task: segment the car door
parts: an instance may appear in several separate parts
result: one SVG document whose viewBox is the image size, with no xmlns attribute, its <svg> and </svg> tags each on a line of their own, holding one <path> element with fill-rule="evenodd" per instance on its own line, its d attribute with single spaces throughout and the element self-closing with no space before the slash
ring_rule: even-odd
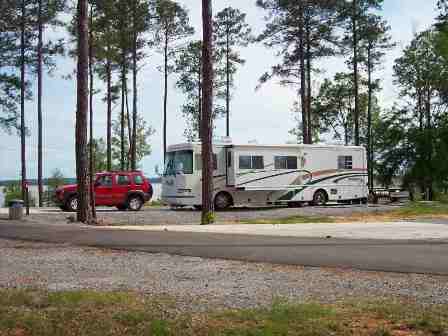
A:
<svg viewBox="0 0 448 336">
<path fill-rule="evenodd" d="M 116 185 L 115 183 L 113 190 L 114 188 L 114 200 L 115 204 L 120 205 L 121 205 L 125 204 L 127 197 L 128 193 L 131 189 L 131 180 L 129 174 L 117 174 L 116 177 Z"/>
<path fill-rule="evenodd" d="M 109 206 L 113 205 L 113 195 L 112 191 L 113 185 L 113 174 L 103 174 L 98 177 L 95 184 L 96 205 L 103 206 Z"/>
</svg>

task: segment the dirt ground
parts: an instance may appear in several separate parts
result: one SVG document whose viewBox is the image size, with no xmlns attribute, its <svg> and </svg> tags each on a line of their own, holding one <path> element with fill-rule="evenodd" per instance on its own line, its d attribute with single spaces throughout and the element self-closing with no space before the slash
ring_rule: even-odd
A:
<svg viewBox="0 0 448 336">
<path fill-rule="evenodd" d="M 276 207 L 268 207 L 248 208 L 244 207 L 231 209 L 216 213 L 217 223 L 221 223 L 238 222 L 247 220 L 270 219 L 275 219 L 296 216 L 333 216 L 342 217 L 360 214 L 369 214 L 382 213 L 395 210 L 402 205 L 397 204 L 395 205 L 330 205 L 322 207 L 313 207 L 309 206 L 298 208 Z M 114 208 L 99 208 L 97 212 L 99 219 L 105 223 L 111 225 L 167 225 L 200 224 L 200 212 L 189 208 L 179 209 L 171 209 L 168 207 L 146 207 L 141 211 L 136 213 L 119 211 Z M 36 209 L 32 209 L 30 218 L 34 221 L 42 222 L 62 221 L 74 214 L 63 212 L 56 208 L 47 208 L 42 210 Z M 0 218 L 7 218 L 7 209 L 0 209 Z"/>
</svg>

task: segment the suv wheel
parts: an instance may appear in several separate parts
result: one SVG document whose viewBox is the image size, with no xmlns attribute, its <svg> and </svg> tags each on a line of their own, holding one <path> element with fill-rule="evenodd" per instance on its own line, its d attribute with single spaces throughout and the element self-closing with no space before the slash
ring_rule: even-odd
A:
<svg viewBox="0 0 448 336">
<path fill-rule="evenodd" d="M 68 200 L 65 207 L 68 211 L 72 212 L 76 212 L 78 209 L 78 198 L 75 194 L 74 196 L 71 196 Z"/>
<path fill-rule="evenodd" d="M 128 208 L 129 210 L 134 211 L 140 211 L 143 205 L 143 201 L 141 197 L 142 196 L 135 195 L 133 195 L 128 198 L 128 204 L 127 202 Z"/>
</svg>

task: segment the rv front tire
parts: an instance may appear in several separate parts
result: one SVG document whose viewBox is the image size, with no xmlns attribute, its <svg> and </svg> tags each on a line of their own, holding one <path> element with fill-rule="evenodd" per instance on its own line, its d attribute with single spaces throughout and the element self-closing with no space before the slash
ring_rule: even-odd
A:
<svg viewBox="0 0 448 336">
<path fill-rule="evenodd" d="M 224 210 L 230 207 L 233 203 L 233 201 L 231 195 L 225 192 L 219 192 L 215 197 L 214 203 L 216 211 L 217 210 Z"/>
</svg>

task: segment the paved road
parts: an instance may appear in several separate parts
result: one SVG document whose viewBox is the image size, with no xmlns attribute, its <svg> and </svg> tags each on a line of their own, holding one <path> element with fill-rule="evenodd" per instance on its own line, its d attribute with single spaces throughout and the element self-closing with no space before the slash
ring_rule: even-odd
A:
<svg viewBox="0 0 448 336">
<path fill-rule="evenodd" d="M 368 270 L 448 275 L 448 241 L 360 240 L 303 238 L 256 236 L 228 234 L 220 234 L 159 231 L 146 232 L 129 230 L 101 229 L 75 225 L 52 225 L 18 224 L 0 220 L 0 238 L 7 238 L 42 241 L 109 248 L 151 252 L 161 252 L 181 255 L 263 262 L 312 266 L 339 267 Z"/>
</svg>

